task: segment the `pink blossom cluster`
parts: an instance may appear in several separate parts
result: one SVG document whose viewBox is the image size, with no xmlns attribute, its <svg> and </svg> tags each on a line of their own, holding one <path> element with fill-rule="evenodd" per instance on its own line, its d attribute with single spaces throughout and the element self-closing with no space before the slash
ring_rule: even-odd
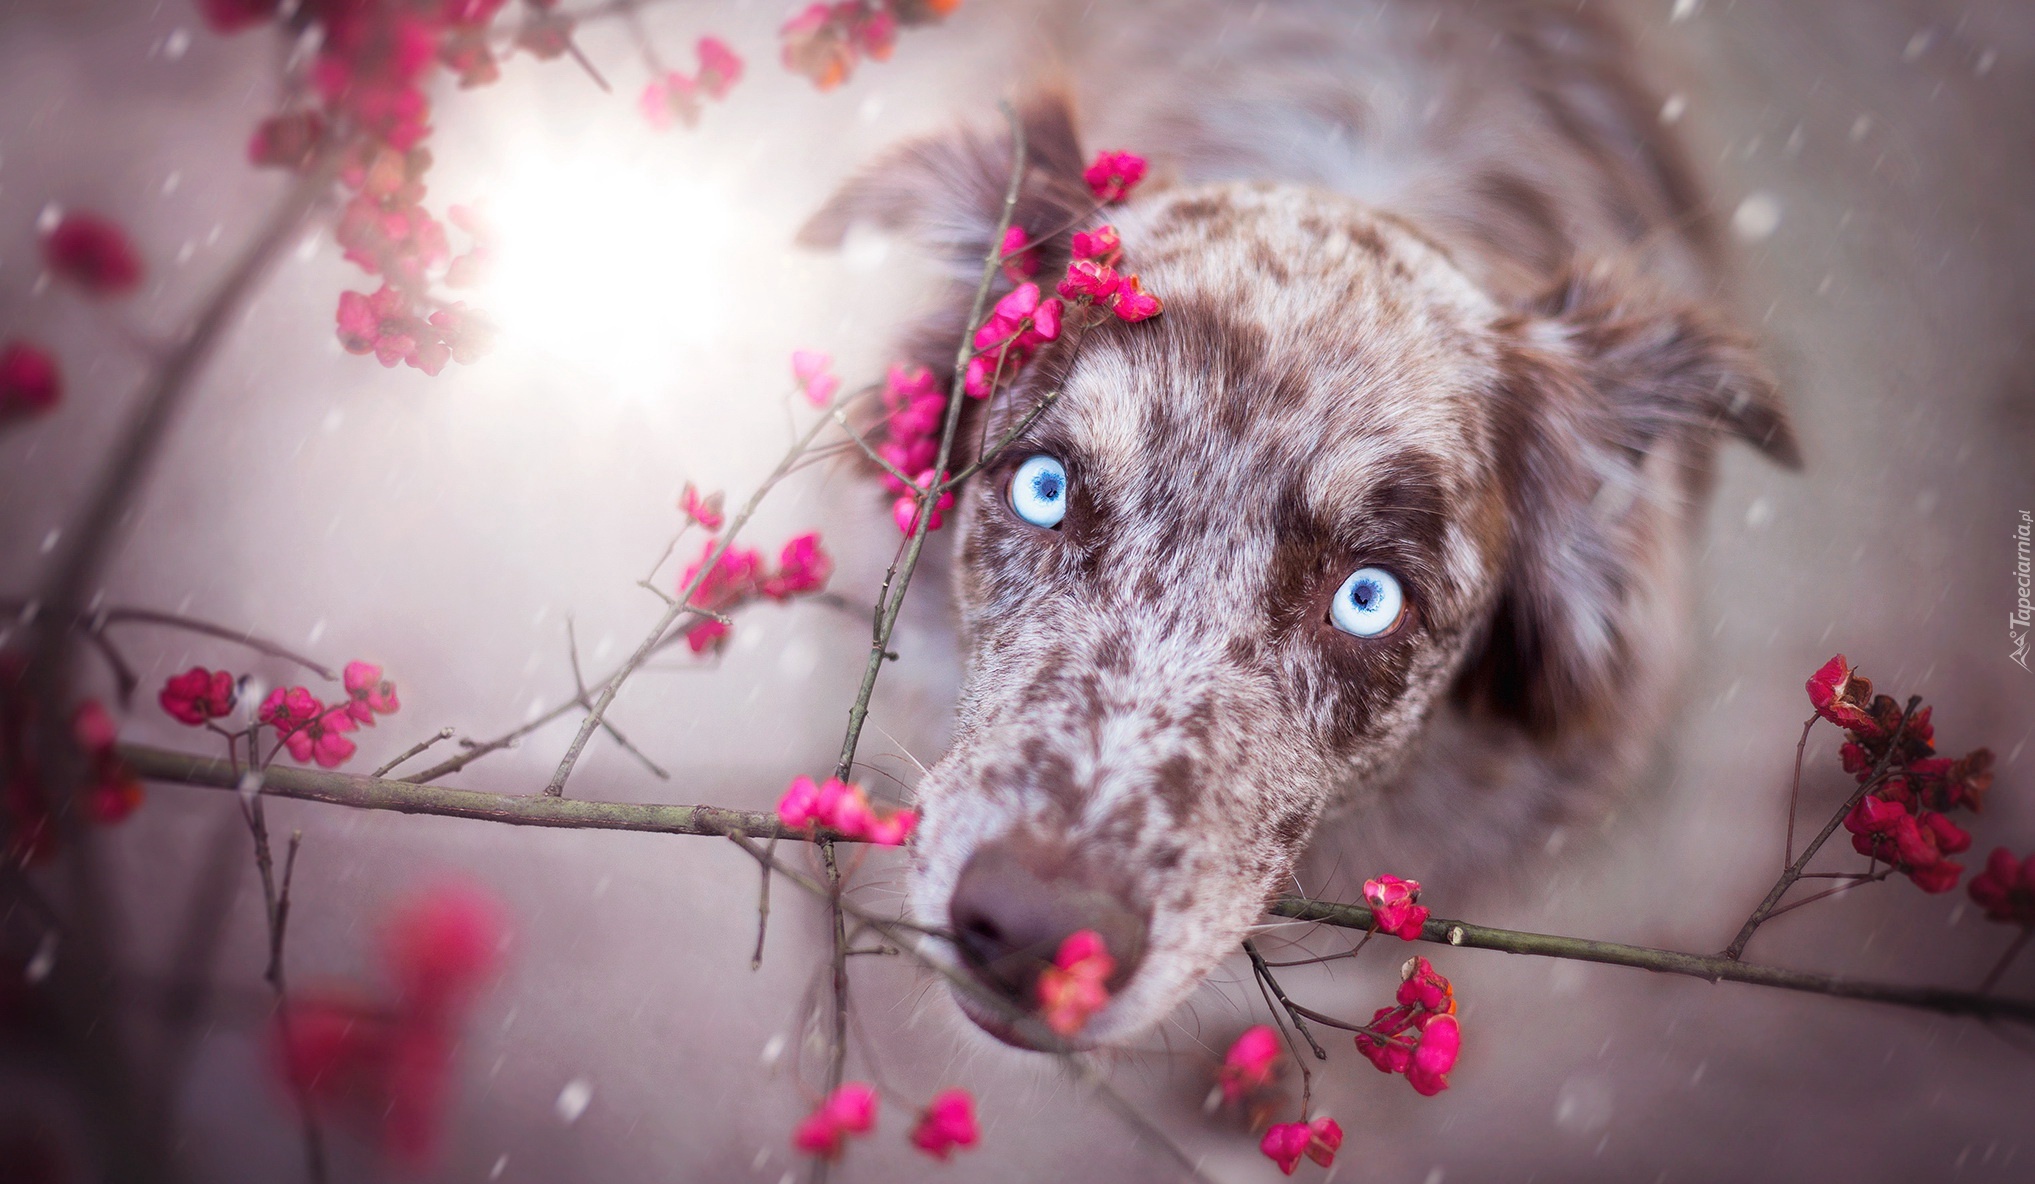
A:
<svg viewBox="0 0 2035 1184">
<path fill-rule="evenodd" d="M 123 227 L 110 219 L 88 211 L 72 211 L 62 214 L 40 239 L 42 261 L 50 273 L 87 296 L 98 299 L 129 296 L 139 289 L 145 271 L 139 254 Z M 48 413 L 60 402 L 63 390 L 61 371 L 53 355 L 35 343 L 15 339 L 0 350 L 0 429 Z"/>
<path fill-rule="evenodd" d="M 791 1144 L 802 1153 L 828 1161 L 838 1160 L 846 1149 L 848 1137 L 871 1134 L 878 1121 L 880 1101 L 876 1088 L 866 1082 L 843 1082 L 794 1128 Z M 947 1161 L 955 1150 L 974 1146 L 981 1138 L 971 1096 L 965 1089 L 942 1090 L 920 1113 L 908 1139 L 916 1148 L 938 1160 Z"/>
<path fill-rule="evenodd" d="M 781 550 L 774 570 L 766 565 L 761 553 L 753 549 L 730 546 L 713 558 L 719 539 L 706 539 L 700 557 L 687 567 L 676 586 L 682 595 L 711 557 L 714 564 L 691 593 L 690 604 L 722 615 L 759 597 L 784 602 L 795 596 L 823 591 L 833 571 L 833 561 L 815 532 L 793 538 Z M 695 654 L 719 647 L 731 629 L 722 621 L 702 616 L 685 630 L 688 645 Z M 707 511 L 719 523 L 718 508 Z M 695 509 L 704 509 L 704 503 L 696 503 Z"/>
<path fill-rule="evenodd" d="M 884 437 L 875 445 L 875 451 L 893 468 L 903 474 L 918 474 L 930 469 L 935 462 L 948 399 L 933 373 L 924 366 L 897 362 L 889 367 L 881 393 L 884 415 L 880 426 Z M 886 470 L 881 479 L 894 494 L 911 492 L 906 484 Z"/>
<path fill-rule="evenodd" d="M 1001 298 L 972 339 L 973 354 L 964 373 L 964 389 L 971 397 L 984 398 L 1016 377 L 1039 347 L 1058 339 L 1065 315 L 1082 324 L 1091 311 L 1127 322 L 1143 321 L 1164 311 L 1161 299 L 1143 290 L 1139 276 L 1118 271 L 1122 258 L 1121 238 L 1112 224 L 1072 235 L 1070 264 L 1055 288 L 1058 297 L 1045 297 L 1029 278 L 1040 271 L 1039 249 L 1023 226 L 1009 226 L 1000 244 L 1004 272 L 1017 286 Z M 1145 172 L 1144 158 L 1125 152 L 1101 153 L 1085 175 L 1098 199 L 1105 203 L 1124 200 Z"/>
<path fill-rule="evenodd" d="M 1417 956 L 1404 964 L 1395 1005 L 1378 1009 L 1364 1031 L 1355 1036 L 1356 1047 L 1382 1072 L 1403 1074 L 1416 1092 L 1429 1097 L 1448 1088 L 1447 1075 L 1453 1067 L 1460 1049 L 1461 1038 L 1452 986 L 1446 978 L 1436 973 L 1427 958 Z"/>
<path fill-rule="evenodd" d="M 53 410 L 61 400 L 62 384 L 60 372 L 54 357 L 41 348 L 25 341 L 12 341 L 0 350 L 0 429 L 16 422 L 43 415 Z"/>
<path fill-rule="evenodd" d="M 914 810 L 900 809 L 879 815 L 862 787 L 830 777 L 822 784 L 802 775 L 794 779 L 779 800 L 776 810 L 780 823 L 788 829 L 803 831 L 818 827 L 828 829 L 845 837 L 884 846 L 899 846 L 906 842 L 916 827 L 918 816 Z"/>
<path fill-rule="evenodd" d="M 1059 338 L 1063 304 L 1059 298 L 1043 297 L 1037 284 L 1027 280 L 999 299 L 989 316 L 973 335 L 974 354 L 965 368 L 964 391 L 973 398 L 986 398 L 998 386 L 1007 383 L 1022 369 L 1037 348 Z"/>
<path fill-rule="evenodd" d="M 0 856 L 16 867 L 40 865 L 55 856 L 59 848 L 56 820 L 49 807 L 48 788 L 40 777 L 38 758 L 29 741 L 41 707 L 28 696 L 26 657 L 17 651 L 0 650 L 0 779 Z M 137 809 L 145 797 L 141 782 L 116 752 L 117 727 L 110 713 L 96 700 L 86 699 L 73 710 L 69 731 L 87 777 L 80 790 L 85 819 L 95 824 L 108 825 L 122 821 Z"/>
<path fill-rule="evenodd" d="M 1387 874 L 1364 882 L 1362 891 L 1366 903 L 1372 910 L 1374 922 L 1378 930 L 1411 941 L 1419 938 L 1430 911 L 1418 903 L 1421 888 L 1419 882 Z"/>
<path fill-rule="evenodd" d="M 1272 1125 L 1266 1132 L 1260 1144 L 1261 1152 L 1276 1163 L 1285 1175 L 1292 1176 L 1303 1156 L 1325 1168 L 1331 1167 L 1344 1139 L 1342 1128 L 1334 1119 L 1324 1116 L 1309 1122 L 1296 1122 Z"/>
<path fill-rule="evenodd" d="M 336 768 L 354 755 L 357 747 L 348 736 L 363 725 L 374 726 L 377 715 L 391 714 L 401 708 L 394 685 L 383 677 L 381 667 L 362 661 L 352 661 L 342 671 L 347 700 L 328 705 L 304 686 L 275 687 L 256 711 L 256 720 L 272 728 L 281 744 L 297 762 L 314 762 L 324 768 Z M 187 724 L 206 722 L 190 718 L 211 705 L 190 703 L 167 683 L 161 697 L 166 710 Z M 172 679 L 171 683 L 205 673 L 200 667 Z"/>
<path fill-rule="evenodd" d="M 726 42 L 717 37 L 707 36 L 698 41 L 696 51 L 701 66 L 693 76 L 677 71 L 668 71 L 652 79 L 640 96 L 639 109 L 650 124 L 661 131 L 677 122 L 689 128 L 696 126 L 702 110 L 702 100 L 723 101 L 743 75 L 744 63 Z"/>
<path fill-rule="evenodd" d="M 93 297 L 116 297 L 130 295 L 139 288 L 144 272 L 138 253 L 123 228 L 108 218 L 85 211 L 66 212 L 41 240 L 44 263 L 53 274 L 76 285 L 80 290 Z"/>
<path fill-rule="evenodd" d="M 1235 1040 L 1227 1052 L 1218 1079 L 1218 1086 L 1226 1103 L 1233 1105 L 1271 1083 L 1281 1052 L 1278 1037 L 1270 1026 L 1260 1024 L 1250 1027 Z"/>
<path fill-rule="evenodd" d="M 1931 708 L 1922 707 L 1901 727 L 1902 709 L 1890 696 L 1874 694 L 1871 682 L 1856 673 L 1839 654 L 1808 679 L 1807 694 L 1818 715 L 1848 732 L 1839 754 L 1844 768 L 1864 784 L 1884 765 L 1887 778 L 1857 803 L 1843 819 L 1856 850 L 1901 872 L 1925 892 L 1940 893 L 1954 888 L 1964 868 L 1948 857 L 1969 849 L 1972 838 L 1946 815 L 1961 807 L 1979 811 L 1992 780 L 1992 753 L 1983 747 L 1955 760 L 1935 755 Z"/>
<path fill-rule="evenodd" d="M 1126 200 L 1147 172 L 1147 161 L 1142 156 L 1122 150 L 1101 151 L 1084 172 L 1083 179 L 1097 200 L 1105 204 L 1115 204 Z"/>
<path fill-rule="evenodd" d="M 1066 274 L 1055 289 L 1076 309 L 1091 307 L 1109 313 L 1126 322 L 1143 321 L 1164 311 L 1160 298 L 1144 291 L 1138 275 L 1118 272 L 1117 267 L 1122 258 L 1121 239 L 1113 225 L 1103 224 L 1091 232 L 1078 232 L 1072 236 L 1072 259 Z"/>
<path fill-rule="evenodd" d="M 816 407 L 825 407 L 833 398 L 839 387 L 839 378 L 832 372 L 833 360 L 830 354 L 820 351 L 800 349 L 793 352 L 791 359 L 794 378 L 808 402 Z"/>
<path fill-rule="evenodd" d="M 429 1159 L 440 1137 L 454 1084 L 453 1061 L 461 1027 L 481 991 L 498 973 L 508 934 L 500 906 L 484 892 L 461 884 L 445 883 L 396 908 L 379 934 L 380 954 L 393 990 L 374 993 L 350 983 L 296 992 L 277 1016 L 273 1039 L 276 1068 L 293 1093 L 315 1111 L 353 1126 L 395 1161 L 415 1168 Z"/>
<path fill-rule="evenodd" d="M 1105 984 L 1117 966 L 1101 935 L 1092 930 L 1080 930 L 1066 938 L 1058 949 L 1053 964 L 1041 971 L 1037 985 L 1040 1015 L 1050 1029 L 1063 1038 L 1074 1036 L 1082 1030 L 1093 1015 L 1107 1006 L 1110 996 Z"/>
<path fill-rule="evenodd" d="M 2035 929 L 2035 851 L 2018 860 L 2007 847 L 1997 847 L 1990 854 L 1983 870 L 1970 881 L 1967 892 L 1989 920 Z"/>
<path fill-rule="evenodd" d="M 468 88 L 492 82 L 500 75 L 491 32 L 506 0 L 300 0 L 287 11 L 290 27 L 316 26 L 320 37 L 309 70 L 311 102 L 263 120 L 248 141 L 248 157 L 259 165 L 303 170 L 328 148 L 338 153 L 339 180 L 350 193 L 334 233 L 348 260 L 383 282 L 375 292 L 343 292 L 335 315 L 339 340 L 351 353 L 374 355 L 385 367 L 403 363 L 434 376 L 449 362 L 471 363 L 492 349 L 493 328 L 484 314 L 435 295 L 435 280 L 456 288 L 475 282 L 490 251 L 478 224 L 454 207 L 451 218 L 477 240 L 471 251 L 454 259 L 444 226 L 422 205 L 431 155 L 422 145 L 431 130 L 427 87 L 434 71 L 444 65 Z M 555 0 L 530 0 L 512 44 L 541 57 L 555 57 L 570 45 L 572 18 L 555 11 Z M 200 9 L 214 30 L 229 33 L 277 21 L 286 14 L 280 0 L 200 0 Z"/>
<path fill-rule="evenodd" d="M 808 78 L 819 90 L 829 90 L 847 81 L 862 58 L 886 62 L 892 53 L 900 26 L 935 22 L 958 8 L 961 0 L 839 0 L 833 3 L 815 2 L 795 13 L 779 30 L 782 62 L 787 69 Z"/>
</svg>

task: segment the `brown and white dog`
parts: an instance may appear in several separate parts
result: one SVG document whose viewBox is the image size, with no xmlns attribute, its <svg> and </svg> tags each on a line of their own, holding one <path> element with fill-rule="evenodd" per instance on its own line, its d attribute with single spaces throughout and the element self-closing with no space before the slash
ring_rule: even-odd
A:
<svg viewBox="0 0 2035 1184">
<path fill-rule="evenodd" d="M 1323 827 L 1369 836 L 1430 868 L 1499 862 L 1614 801 L 1651 755 L 1675 695 L 1687 567 L 1719 438 L 1733 435 L 1792 465 L 1796 447 L 1769 380 L 1721 319 L 1720 251 L 1701 195 L 1617 31 L 1576 3 L 1179 2 L 1106 4 L 1044 20 L 1066 76 L 1092 80 L 1090 143 L 1149 155 L 1160 179 L 1108 216 L 1164 315 L 1062 341 L 963 427 L 964 442 L 999 433 L 1052 388 L 1064 393 L 963 495 L 952 537 L 966 677 L 951 749 L 923 779 L 910 898 L 922 922 L 952 930 L 962 963 L 1019 1005 L 1030 1004 L 1035 970 L 1073 930 L 1097 929 L 1120 957 L 1112 1001 L 1081 1039 L 1116 1044 L 1158 1022 L 1232 952 Z M 848 185 L 808 228 L 808 241 L 837 244 L 854 222 L 874 222 L 955 263 L 954 299 L 916 335 L 916 355 L 944 377 L 1010 173 L 1007 135 L 981 132 L 911 143 Z M 1071 99 L 1049 98 L 1025 109 L 1029 166 L 1015 220 L 1038 237 L 1091 211 Z M 1030 512 L 1012 477 L 1034 457 L 1062 483 L 1057 521 Z M 1010 1039 L 1009 1026 L 964 998 L 976 1022 Z M 1066 260 L 1066 233 L 1049 243 L 1046 275 Z"/>
</svg>

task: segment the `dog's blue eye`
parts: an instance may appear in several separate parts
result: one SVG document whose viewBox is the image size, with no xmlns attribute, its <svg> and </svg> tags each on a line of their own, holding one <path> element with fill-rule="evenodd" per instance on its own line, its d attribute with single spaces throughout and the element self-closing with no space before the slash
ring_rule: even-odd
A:
<svg viewBox="0 0 2035 1184">
<path fill-rule="evenodd" d="M 1338 589 L 1330 610 L 1330 620 L 1338 630 L 1360 637 L 1379 637 L 1392 630 L 1404 615 L 1405 603 L 1401 586 L 1394 576 L 1380 568 L 1366 567 L 1350 575 Z"/>
<path fill-rule="evenodd" d="M 1026 459 L 1017 469 L 1010 487 L 1010 502 L 1015 513 L 1026 522 L 1044 528 L 1056 528 L 1064 518 L 1067 498 L 1067 477 L 1064 465 L 1054 457 L 1040 454 Z"/>
</svg>

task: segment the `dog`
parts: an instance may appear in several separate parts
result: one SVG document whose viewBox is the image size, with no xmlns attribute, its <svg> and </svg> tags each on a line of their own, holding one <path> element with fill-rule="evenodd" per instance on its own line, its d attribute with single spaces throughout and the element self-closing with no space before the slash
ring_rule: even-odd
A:
<svg viewBox="0 0 2035 1184">
<path fill-rule="evenodd" d="M 1052 390 L 1058 397 L 964 488 L 950 530 L 964 678 L 950 750 L 920 780 L 909 897 L 919 921 L 952 935 L 956 963 L 1015 1008 L 1034 1005 L 1038 973 L 1072 932 L 1094 930 L 1116 958 L 1108 1003 L 1078 1035 L 1082 1045 L 1122 1044 L 1159 1022 L 1232 952 L 1313 843 L 1352 833 L 1430 869 L 1498 866 L 1616 803 L 1654 753 L 1676 698 L 1687 580 L 1719 443 L 1734 436 L 1788 467 L 1801 458 L 1773 383 L 1727 317 L 1724 250 L 1707 203 L 1620 31 L 1593 7 L 1563 3 L 1179 1 L 1062 11 L 1039 22 L 1064 84 L 1022 106 L 1027 165 L 1014 214 L 1057 273 L 1072 231 L 1111 221 L 1162 316 L 1061 337 L 1005 392 L 967 405 L 960 446 L 1000 438 Z M 906 144 L 846 183 L 804 230 L 807 243 L 836 246 L 859 223 L 899 236 L 953 265 L 954 287 L 903 348 L 945 382 L 1011 175 L 1010 135 L 984 126 Z M 1146 154 L 1156 174 L 1125 206 L 1100 211 L 1081 179 L 1085 142 Z M 957 992 L 962 1009 L 990 1034 L 1021 1044 L 1008 1012 Z M 1059 517 L 1033 512 L 1043 471 Z"/>
</svg>

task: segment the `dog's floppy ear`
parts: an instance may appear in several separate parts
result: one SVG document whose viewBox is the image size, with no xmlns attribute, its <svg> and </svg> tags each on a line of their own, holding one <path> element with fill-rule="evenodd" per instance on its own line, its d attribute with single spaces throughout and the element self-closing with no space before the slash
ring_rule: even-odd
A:
<svg viewBox="0 0 2035 1184">
<path fill-rule="evenodd" d="M 1659 604 L 1643 603 L 1642 590 L 1659 583 L 1632 575 L 1671 556 L 1686 514 L 1707 485 L 1714 447 L 1727 436 L 1744 440 L 1788 468 L 1800 467 L 1799 449 L 1772 382 L 1745 343 L 1703 310 L 1652 293 L 1639 277 L 1602 268 L 1564 280 L 1532 309 L 1508 321 L 1497 441 L 1505 476 L 1510 543 L 1501 599 L 1484 654 L 1465 676 L 1464 691 L 1544 736 L 1573 727 L 1617 726 L 1622 695 L 1645 657 L 1642 647 L 1674 644 L 1651 633 L 1665 625 Z"/>
<path fill-rule="evenodd" d="M 803 246 L 838 248 L 852 225 L 866 223 L 898 235 L 929 254 L 945 260 L 972 289 L 1000 217 L 1011 175 L 1012 143 L 1007 123 L 994 131 L 962 130 L 909 142 L 884 154 L 844 185 L 803 227 L 798 237 Z M 1012 219 L 1038 242 L 1047 234 L 1064 243 L 1071 222 L 1093 208 L 1094 202 L 1082 179 L 1083 159 L 1068 100 L 1057 93 L 1030 99 L 1019 108 L 1018 119 L 1025 133 L 1026 171 Z"/>
</svg>

